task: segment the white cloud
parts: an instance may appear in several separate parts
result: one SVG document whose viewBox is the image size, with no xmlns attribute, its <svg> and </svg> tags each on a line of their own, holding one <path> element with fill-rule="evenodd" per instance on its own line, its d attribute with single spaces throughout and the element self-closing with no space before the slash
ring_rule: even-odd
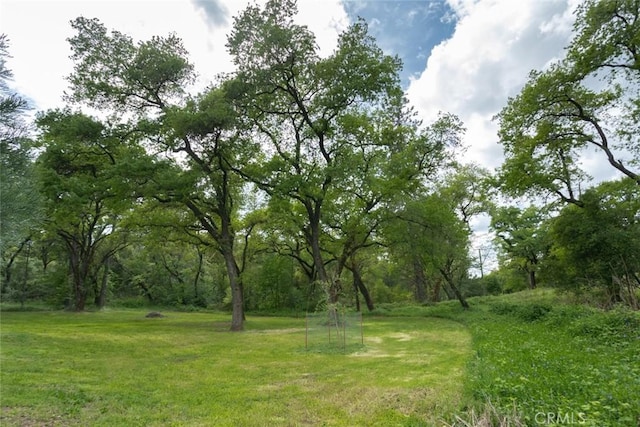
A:
<svg viewBox="0 0 640 427">
<path fill-rule="evenodd" d="M 409 84 L 408 97 L 426 120 L 432 120 L 439 111 L 447 111 L 459 115 L 468 129 L 465 141 L 469 147 L 464 160 L 472 160 L 489 167 L 498 167 L 502 160 L 501 149 L 497 144 L 496 125 L 491 119 L 506 104 L 508 97 L 516 95 L 525 83 L 530 70 L 543 68 L 561 56 L 570 38 L 573 19 L 574 0 L 449 0 L 449 4 L 455 12 L 458 20 L 453 36 L 434 48 L 423 73 Z"/>
<path fill-rule="evenodd" d="M 345 30 L 349 24 L 349 20 L 344 8 L 339 0 L 332 1 L 326 0 L 299 0 L 299 14 L 298 21 L 302 24 L 308 26 L 311 31 L 315 34 L 320 51 L 320 55 L 325 57 L 331 54 L 336 47 L 339 34 Z"/>
</svg>

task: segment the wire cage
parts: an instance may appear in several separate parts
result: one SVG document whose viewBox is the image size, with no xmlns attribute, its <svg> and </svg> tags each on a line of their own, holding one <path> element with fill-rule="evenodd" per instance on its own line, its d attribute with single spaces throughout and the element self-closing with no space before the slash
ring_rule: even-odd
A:
<svg viewBox="0 0 640 427">
<path fill-rule="evenodd" d="M 315 313 L 307 313 L 306 317 L 305 348 L 308 351 L 327 352 L 345 352 L 355 351 L 362 348 L 364 341 L 364 335 L 362 317 L 362 312 L 350 312 L 331 308 L 326 311 Z"/>
</svg>

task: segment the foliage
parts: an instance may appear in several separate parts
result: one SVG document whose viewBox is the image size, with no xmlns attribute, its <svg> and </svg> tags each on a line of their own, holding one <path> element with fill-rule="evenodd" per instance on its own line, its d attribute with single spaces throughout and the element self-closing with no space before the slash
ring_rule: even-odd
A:
<svg viewBox="0 0 640 427">
<path fill-rule="evenodd" d="M 120 112 L 129 111 L 143 112 L 150 109 L 162 108 L 169 103 L 178 99 L 184 94 L 186 86 L 193 81 L 193 66 L 185 59 L 186 53 L 181 41 L 177 36 L 155 37 L 148 41 L 135 44 L 129 36 L 117 31 L 108 32 L 105 26 L 97 19 L 79 17 L 70 23 L 77 34 L 69 39 L 72 50 L 71 58 L 74 62 L 74 72 L 68 78 L 71 85 L 71 91 L 68 96 L 70 101 L 86 103 L 90 106 L 100 109 L 113 109 Z"/>
<path fill-rule="evenodd" d="M 369 34 L 367 26 L 363 21 L 356 22 L 340 34 L 336 50 L 327 58 L 319 58 L 314 35 L 305 27 L 295 23 L 296 2 L 268 1 L 264 7 L 249 6 L 236 18 L 227 45 L 238 70 L 228 89 L 246 122 L 248 138 L 260 145 L 265 154 L 249 164 L 241 173 L 281 205 L 286 205 L 296 214 L 295 223 L 311 258 L 313 278 L 328 285 L 330 303 L 338 302 L 343 289 L 340 280 L 343 270 L 348 267 L 371 309 L 366 287 L 358 281 L 358 252 L 372 245 L 386 206 L 419 187 L 421 177 L 431 174 L 444 163 L 449 149 L 458 143 L 461 126 L 454 116 L 444 115 L 430 127 L 421 127 L 403 96 L 399 83 L 400 60 L 386 55 Z M 330 272 L 329 265 L 333 260 L 336 264 Z"/>
<path fill-rule="evenodd" d="M 142 148 L 126 144 L 126 133 L 119 127 L 111 127 L 83 114 L 69 111 L 53 110 L 39 116 L 38 125 L 42 133 L 37 143 L 44 149 L 37 162 L 37 182 L 44 201 L 46 216 L 45 229 L 52 239 L 57 239 L 64 248 L 67 257 L 71 279 L 71 292 L 75 310 L 83 310 L 92 289 L 98 286 L 98 270 L 108 268 L 106 262 L 125 244 L 125 233 L 121 232 L 119 223 L 132 205 L 135 194 L 135 186 L 146 179 L 148 161 Z"/>
<path fill-rule="evenodd" d="M 42 219 L 41 198 L 34 183 L 34 171 L 29 134 L 30 129 L 25 117 L 29 107 L 27 100 L 11 89 L 9 84 L 13 76 L 12 72 L 6 65 L 6 60 L 9 56 L 9 38 L 4 34 L 0 34 L 0 224 L 0 293 L 2 297 L 11 299 L 16 296 L 23 303 L 28 296 L 41 296 L 40 292 L 33 289 L 33 274 L 29 259 L 33 260 L 34 255 L 31 251 Z M 23 258 L 24 252 L 29 254 Z"/>
<path fill-rule="evenodd" d="M 13 77 L 13 72 L 6 66 L 6 59 L 10 57 L 9 50 L 9 46 L 10 42 L 6 34 L 0 34 L 0 140 L 3 142 L 13 141 L 25 136 L 26 125 L 23 116 L 29 106 L 27 100 L 19 94 L 11 90 L 9 83 Z"/>
<path fill-rule="evenodd" d="M 388 320 L 398 316 L 435 316 L 462 322 L 468 327 L 473 336 L 474 355 L 467 366 L 467 392 L 472 400 L 468 409 L 446 420 L 454 425 L 462 425 L 474 417 L 484 419 L 478 414 L 492 415 L 496 424 L 498 419 L 506 419 L 505 425 L 516 425 L 516 421 L 525 425 L 545 424 L 551 415 L 559 425 L 568 417 L 575 423 L 591 426 L 636 426 L 640 410 L 640 367 L 638 356 L 640 349 L 640 313 L 624 308 L 606 311 L 582 305 L 568 304 L 552 290 L 537 289 L 496 297 L 469 298 L 471 309 L 465 310 L 451 301 L 428 307 L 408 306 L 390 307 L 383 313 Z"/>
<path fill-rule="evenodd" d="M 155 37 L 145 42 L 134 43 L 131 38 L 116 31 L 109 32 L 99 21 L 80 17 L 71 23 L 78 34 L 69 39 L 73 53 L 74 71 L 69 79 L 73 88 L 68 100 L 98 108 L 111 113 L 129 113 L 133 121 L 132 131 L 139 139 L 161 153 L 167 151 L 184 154 L 183 162 L 173 156 L 166 164 L 162 174 L 153 177 L 156 185 L 144 196 L 174 206 L 178 205 L 190 213 L 200 230 L 191 230 L 191 236 L 198 236 L 200 231 L 207 233 L 224 259 L 232 296 L 232 328 L 240 331 L 243 327 L 243 285 L 234 247 L 236 236 L 234 222 L 239 206 L 241 184 L 232 169 L 237 168 L 244 154 L 251 155 L 238 140 L 234 110 L 228 102 L 225 89 L 213 86 L 196 97 L 187 96 L 188 85 L 193 82 L 194 72 L 180 39 L 174 35 Z M 160 153 L 155 160 L 166 160 Z"/>
<path fill-rule="evenodd" d="M 478 399 L 483 400 L 487 398 L 507 412 L 515 405 L 527 423 L 534 423 L 541 414 L 569 415 L 584 421 L 584 425 L 602 426 L 635 425 L 640 402 L 637 398 L 640 385 L 640 373 L 637 369 L 638 335 L 637 325 L 640 320 L 636 313 L 626 311 L 622 314 L 580 310 L 573 307 L 555 306 L 550 310 L 548 306 L 537 303 L 516 305 L 500 303 L 488 307 L 491 312 L 499 311 L 503 314 L 499 317 L 471 327 L 474 332 L 477 357 L 472 363 L 472 381 L 470 385 Z M 601 335 L 594 331 L 604 331 Z"/>
<path fill-rule="evenodd" d="M 435 302 L 439 301 L 443 292 L 451 298 L 457 298 L 464 307 L 466 302 L 460 290 L 460 286 L 467 275 L 470 262 L 468 252 L 470 230 L 464 220 L 456 214 L 454 204 L 458 202 L 454 199 L 448 198 L 446 192 L 442 190 L 433 194 L 405 202 L 402 210 L 397 212 L 397 218 L 386 227 L 387 240 L 396 259 L 402 262 L 403 267 L 413 275 L 410 279 L 413 283 L 416 300 L 420 302 L 430 301 Z"/>
<path fill-rule="evenodd" d="M 601 154 L 601 159 L 635 182 L 640 184 L 640 179 L 633 167 L 639 160 L 638 128 L 640 109 L 638 77 L 640 76 L 637 52 L 640 44 L 639 3 L 634 1 L 587 0 L 580 5 L 575 25 L 575 35 L 568 48 L 566 58 L 543 71 L 534 71 L 520 94 L 511 99 L 497 117 L 500 125 L 499 135 L 507 157 L 500 171 L 500 182 L 503 189 L 511 194 L 552 194 L 566 202 L 582 205 L 579 191 L 588 175 L 577 159 L 590 148 Z"/>
<path fill-rule="evenodd" d="M 494 232 L 501 252 L 502 264 L 508 268 L 514 268 L 526 273 L 530 288 L 534 289 L 537 285 L 536 274 L 549 249 L 549 241 L 544 222 L 547 218 L 548 213 L 542 208 L 531 206 L 524 209 L 511 206 L 509 207 L 495 207 L 491 213 L 491 228 Z"/>
<path fill-rule="evenodd" d="M 551 260 L 545 275 L 555 280 L 558 286 L 572 288 L 576 291 L 586 288 L 602 288 L 607 291 L 609 304 L 623 301 L 635 308 L 639 307 L 635 292 L 640 285 L 637 273 L 640 269 L 640 187 L 628 179 L 620 181 L 607 182 L 585 192 L 583 197 L 584 203 L 583 207 L 567 206 L 551 222 L 550 232 L 553 243 L 551 250 Z"/>
</svg>

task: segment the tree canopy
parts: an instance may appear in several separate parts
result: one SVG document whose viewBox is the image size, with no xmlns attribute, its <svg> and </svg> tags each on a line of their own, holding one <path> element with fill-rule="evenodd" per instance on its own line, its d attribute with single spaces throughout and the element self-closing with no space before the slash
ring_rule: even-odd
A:
<svg viewBox="0 0 640 427">
<path fill-rule="evenodd" d="M 468 296 L 546 285 L 601 294 L 608 304 L 624 303 L 635 306 L 640 285 L 637 254 L 639 133 L 638 1 L 587 0 L 578 6 L 574 34 L 563 58 L 542 70 L 533 70 L 521 92 L 509 100 L 497 117 L 505 161 L 495 173 L 475 164 L 460 164 L 464 124 L 454 115 L 443 111 L 433 122 L 423 123 L 405 96 L 399 76 L 403 63 L 382 49 L 362 19 L 343 29 L 331 54 L 321 54 L 313 31 L 298 23 L 296 0 L 247 5 L 235 18 L 226 43 L 235 71 L 211 77 L 208 87 L 194 89 L 196 70 L 178 34 L 170 34 L 139 41 L 94 19 L 80 17 L 70 22 L 74 33 L 69 39 L 73 68 L 63 106 L 38 113 L 31 128 L 24 99 L 10 89 L 11 71 L 7 69 L 8 39 L 0 37 L 0 99 L 2 295 L 22 299 L 33 296 L 74 310 L 104 306 L 111 299 L 131 305 L 154 304 L 231 310 L 231 330 L 243 330 L 246 310 L 301 310 L 361 308 L 361 297 L 369 311 L 387 302 L 433 303 L 452 298 L 469 309 Z M 478 225 L 491 230 L 500 260 L 492 273 L 476 278 L 471 251 Z M 586 168 L 585 154 L 598 159 L 598 171 Z M 602 180 L 605 168 L 618 179 L 590 182 L 591 177 Z"/>
<path fill-rule="evenodd" d="M 497 116 L 500 126 L 499 134 L 506 158 L 500 172 L 502 188 L 513 194 L 553 194 L 564 201 L 581 205 L 580 192 L 590 175 L 579 160 L 588 150 L 595 150 L 601 159 L 623 175 L 640 184 L 637 166 L 640 159 L 640 147 L 638 127 L 640 113 L 639 64 L 638 57 L 640 25 L 638 18 L 638 1 L 604 1 L 588 0 L 578 8 L 574 37 L 567 49 L 567 57 L 543 71 L 533 71 L 521 93 L 508 101 L 507 105 Z"/>
</svg>

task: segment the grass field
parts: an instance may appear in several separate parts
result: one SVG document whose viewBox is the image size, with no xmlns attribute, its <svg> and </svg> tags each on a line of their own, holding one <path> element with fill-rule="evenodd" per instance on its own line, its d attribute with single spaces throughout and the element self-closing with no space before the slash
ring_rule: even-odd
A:
<svg viewBox="0 0 640 427">
<path fill-rule="evenodd" d="M 244 333 L 229 333 L 228 314 L 166 312 L 167 318 L 145 319 L 146 311 L 127 310 L 77 314 L 62 312 L 2 312 L 0 386 L 1 426 L 363 426 L 580 425 L 597 427 L 640 426 L 640 313 L 621 309 L 606 312 L 566 303 L 552 291 L 542 290 L 503 296 L 470 299 L 472 309 L 464 312 L 454 301 L 431 307 L 387 306 L 364 318 L 364 345 L 341 351 L 334 348 L 305 350 L 305 319 L 286 317 L 249 317 Z"/>
<path fill-rule="evenodd" d="M 351 353 L 305 351 L 304 319 L 261 317 L 249 318 L 244 333 L 228 333 L 228 315 L 211 313 L 165 313 L 167 318 L 147 319 L 144 311 L 108 311 L 98 313 L 32 312 L 2 312 L 1 381 L 2 426 L 72 425 L 93 426 L 159 426 L 382 425 L 434 425 L 462 406 L 465 369 L 471 355 L 471 335 L 463 325 L 447 319 L 423 318 L 365 318 L 365 345 Z"/>
</svg>

